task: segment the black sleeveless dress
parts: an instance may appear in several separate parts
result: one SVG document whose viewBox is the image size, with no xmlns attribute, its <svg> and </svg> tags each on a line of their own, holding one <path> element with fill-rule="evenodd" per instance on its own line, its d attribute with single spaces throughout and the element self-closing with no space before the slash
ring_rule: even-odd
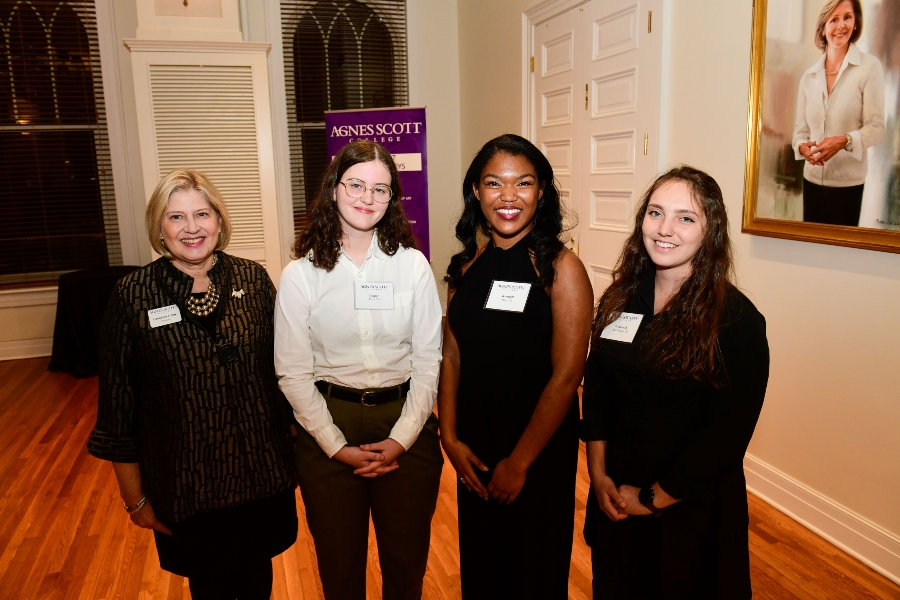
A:
<svg viewBox="0 0 900 600">
<path fill-rule="evenodd" d="M 498 462 L 510 455 L 529 422 L 543 390 L 552 375 L 551 355 L 552 321 L 550 296 L 540 286 L 528 249 L 529 235 L 507 251 L 490 244 L 465 274 L 448 307 L 448 320 L 460 348 L 460 377 L 457 404 L 457 435 L 491 470 L 484 474 L 476 471 L 486 487 Z M 463 598 L 567 598 L 574 523 L 579 409 L 576 396 L 564 421 L 529 470 L 523 489 L 513 504 L 505 505 L 492 500 L 485 501 L 458 483 L 461 580 Z M 533 283 L 523 313 L 484 309 L 493 280 Z"/>
</svg>

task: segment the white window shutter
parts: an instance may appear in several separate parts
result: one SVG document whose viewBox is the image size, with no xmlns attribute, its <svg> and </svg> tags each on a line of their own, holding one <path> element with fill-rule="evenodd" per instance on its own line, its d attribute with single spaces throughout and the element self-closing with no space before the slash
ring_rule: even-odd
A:
<svg viewBox="0 0 900 600">
<path fill-rule="evenodd" d="M 278 222 L 266 56 L 269 45 L 255 43 L 189 42 L 126 40 L 132 53 L 144 183 L 148 200 L 160 178 L 175 168 L 195 168 L 205 173 L 221 192 L 231 215 L 234 233 L 226 252 L 262 263 L 276 283 L 282 268 Z"/>
</svg>

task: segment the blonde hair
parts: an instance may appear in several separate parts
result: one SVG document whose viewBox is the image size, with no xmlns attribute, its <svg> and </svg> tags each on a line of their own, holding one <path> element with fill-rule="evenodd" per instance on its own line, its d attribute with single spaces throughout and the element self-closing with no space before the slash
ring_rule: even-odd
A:
<svg viewBox="0 0 900 600">
<path fill-rule="evenodd" d="M 824 31 L 828 18 L 831 14 L 843 0 L 829 0 L 823 7 L 818 16 L 817 21 L 816 32 L 814 38 L 815 43 L 818 49 L 824 52 L 827 46 L 827 42 Z M 861 37 L 863 23 L 862 8 L 859 0 L 850 0 L 853 9 L 855 20 L 855 26 L 854 30 L 851 34 L 849 42 L 854 43 Z"/>
<path fill-rule="evenodd" d="M 221 230 L 214 250 L 220 250 L 226 247 L 230 241 L 232 230 L 229 213 L 220 193 L 204 173 L 191 169 L 176 169 L 165 176 L 159 183 L 151 196 L 145 211 L 145 225 L 151 246 L 155 252 L 169 259 L 173 257 L 163 242 L 161 234 L 161 224 L 171 195 L 177 191 L 195 190 L 206 199 L 210 206 L 221 220 Z"/>
</svg>

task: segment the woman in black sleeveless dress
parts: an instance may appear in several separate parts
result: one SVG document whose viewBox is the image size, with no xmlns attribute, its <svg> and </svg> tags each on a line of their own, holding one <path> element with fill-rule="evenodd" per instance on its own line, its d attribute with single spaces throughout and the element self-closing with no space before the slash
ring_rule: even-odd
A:
<svg viewBox="0 0 900 600">
<path fill-rule="evenodd" d="M 590 283 L 581 261 L 558 241 L 562 222 L 559 197 L 549 162 L 532 143 L 518 136 L 505 135 L 488 142 L 474 159 L 462 186 L 466 206 L 455 231 L 465 248 L 452 259 L 447 275 L 450 291 L 440 387 L 438 397 L 442 444 L 459 477 L 458 493 L 462 598 L 566 598 L 573 534 L 579 415 L 576 391 L 581 379 L 588 345 L 592 298 Z M 479 230 L 489 238 L 480 248 L 475 237 Z"/>
</svg>

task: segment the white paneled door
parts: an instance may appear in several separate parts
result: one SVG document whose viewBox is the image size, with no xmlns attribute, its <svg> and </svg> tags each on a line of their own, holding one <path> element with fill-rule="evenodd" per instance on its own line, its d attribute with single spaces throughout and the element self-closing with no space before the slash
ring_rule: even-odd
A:
<svg viewBox="0 0 900 600">
<path fill-rule="evenodd" d="M 661 66 L 662 0 L 591 0 L 533 26 L 534 67 L 530 107 L 532 138 L 550 160 L 561 187 L 564 200 L 577 215 L 578 225 L 565 235 L 566 242 L 582 257 L 591 279 L 596 300 L 607 286 L 621 247 L 633 225 L 635 204 L 658 171 L 659 105 Z"/>
</svg>

